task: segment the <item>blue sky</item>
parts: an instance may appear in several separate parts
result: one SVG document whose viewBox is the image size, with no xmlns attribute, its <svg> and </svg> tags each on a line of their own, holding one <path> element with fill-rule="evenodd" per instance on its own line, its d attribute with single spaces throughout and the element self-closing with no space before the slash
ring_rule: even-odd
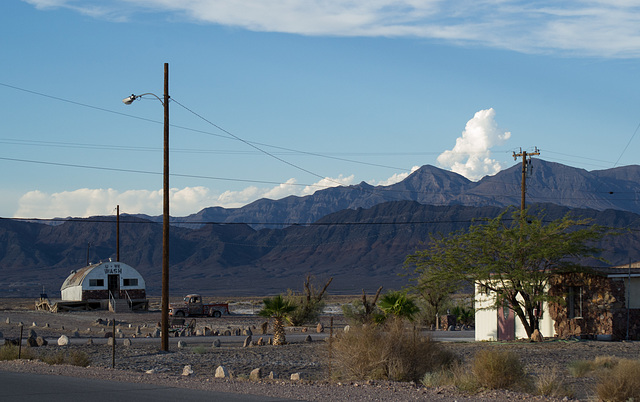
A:
<svg viewBox="0 0 640 402">
<path fill-rule="evenodd" d="M 2 131 L 0 135 L 1 200 L 0 216 L 41 218 L 113 214 L 117 204 L 123 213 L 162 214 L 162 104 L 148 96 L 127 107 L 120 100 L 128 95 L 150 92 L 163 96 L 163 63 L 169 62 L 171 139 L 171 215 L 184 216 L 209 206 L 238 207 L 259 198 L 309 194 L 325 186 L 366 182 L 375 185 L 401 180 L 416 167 L 428 164 L 458 172 L 473 180 L 514 165 L 513 151 L 541 149 L 541 158 L 589 170 L 636 164 L 640 141 L 635 134 L 640 122 L 640 7 L 631 1 L 467 1 L 405 0 L 295 1 L 41 0 L 7 0 L 0 5 Z"/>
</svg>

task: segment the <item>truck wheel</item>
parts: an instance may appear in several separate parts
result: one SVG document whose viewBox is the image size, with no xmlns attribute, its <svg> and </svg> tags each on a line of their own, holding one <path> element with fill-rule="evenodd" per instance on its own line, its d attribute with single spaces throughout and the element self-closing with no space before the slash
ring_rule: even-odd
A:
<svg viewBox="0 0 640 402">
<path fill-rule="evenodd" d="M 184 317 L 185 315 L 186 314 L 182 311 L 177 311 L 175 314 L 175 316 L 180 317 Z"/>
<path fill-rule="evenodd" d="M 217 318 L 221 317 L 221 312 L 216 310 L 216 311 L 213 312 L 213 316 Z"/>
</svg>

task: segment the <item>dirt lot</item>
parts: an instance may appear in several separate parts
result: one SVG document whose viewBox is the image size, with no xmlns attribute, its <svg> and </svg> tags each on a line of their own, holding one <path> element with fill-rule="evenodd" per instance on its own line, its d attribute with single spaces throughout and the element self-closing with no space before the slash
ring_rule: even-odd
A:
<svg viewBox="0 0 640 402">
<path fill-rule="evenodd" d="M 170 353 L 159 353 L 160 342 L 159 338 L 147 338 L 160 320 L 160 313 L 156 311 L 115 315 L 105 311 L 63 313 L 55 314 L 31 310 L 34 301 L 0 299 L 0 330 L 6 338 L 17 338 L 20 334 L 19 322 L 23 323 L 23 336 L 30 330 L 49 341 L 49 345 L 38 349 L 39 353 L 56 353 L 61 350 L 82 350 L 88 354 L 92 362 L 89 368 L 65 366 L 49 366 L 35 362 L 0 362 L 0 370 L 34 372 L 139 382 L 170 384 L 174 386 L 268 395 L 276 397 L 309 400 L 462 400 L 546 400 L 544 398 L 507 391 L 488 391 L 475 395 L 466 395 L 450 388 L 428 389 L 419 385 L 384 382 L 344 383 L 328 382 L 328 349 L 326 339 L 330 317 L 323 317 L 322 321 L 327 329 L 324 334 L 316 334 L 313 327 L 303 334 L 300 328 L 288 329 L 287 337 L 293 342 L 283 347 L 266 346 L 242 348 L 243 337 L 200 337 L 170 338 Z M 567 381 L 574 390 L 577 400 L 593 400 L 595 380 L 592 376 L 576 378 L 569 375 L 566 365 L 575 360 L 589 360 L 602 355 L 632 358 L 640 358 L 640 344 L 636 342 L 607 342 L 550 340 L 542 343 L 516 342 L 460 342 L 442 343 L 467 363 L 478 350 L 488 348 L 515 351 L 521 359 L 530 375 L 535 377 L 548 372 L 554 367 L 566 375 Z M 264 319 L 249 313 L 219 318 L 197 318 L 197 328 L 208 327 L 219 331 L 251 328 L 254 342 L 261 336 L 259 328 Z M 106 320 L 115 318 L 118 323 L 118 335 L 130 339 L 133 345 L 125 348 L 119 338 L 116 348 L 116 368 L 112 369 L 112 347 L 106 344 L 105 334 L 112 329 L 99 323 L 98 319 Z M 260 367 L 265 375 L 273 372 L 277 380 L 248 381 L 249 372 Z M 232 379 L 216 379 L 213 374 L 221 364 L 232 373 Z M 69 336 L 73 343 L 66 348 L 57 346 L 57 339 L 63 334 Z M 345 324 L 341 316 L 334 316 L 335 331 L 341 330 Z M 304 381 L 292 382 L 289 378 L 292 373 L 300 373 Z M 185 365 L 190 365 L 194 373 L 189 376 L 182 376 Z M 187 348 L 178 349 L 177 340 L 187 341 Z M 215 339 L 223 341 L 220 347 L 210 347 Z M 313 342 L 302 341 L 307 334 L 311 335 Z M 86 345 L 89 339 L 93 339 L 93 345 Z"/>
</svg>

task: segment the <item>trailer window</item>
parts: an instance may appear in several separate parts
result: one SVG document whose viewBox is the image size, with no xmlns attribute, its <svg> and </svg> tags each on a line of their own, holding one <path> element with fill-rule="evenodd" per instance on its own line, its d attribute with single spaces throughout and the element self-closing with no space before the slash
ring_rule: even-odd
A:
<svg viewBox="0 0 640 402">
<path fill-rule="evenodd" d="M 127 278 L 123 279 L 123 286 L 138 286 L 138 279 L 136 278 Z"/>
<path fill-rule="evenodd" d="M 93 287 L 103 287 L 104 285 L 104 279 L 90 279 L 89 281 L 89 285 Z"/>
</svg>

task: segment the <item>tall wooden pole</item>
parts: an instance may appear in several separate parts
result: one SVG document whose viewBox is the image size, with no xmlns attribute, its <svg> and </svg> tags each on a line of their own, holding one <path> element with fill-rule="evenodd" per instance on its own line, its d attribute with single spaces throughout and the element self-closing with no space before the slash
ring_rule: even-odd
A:
<svg viewBox="0 0 640 402">
<path fill-rule="evenodd" d="M 514 151 L 513 156 L 516 161 L 518 157 L 522 157 L 522 168 L 521 191 L 521 218 L 524 219 L 524 212 L 526 208 L 526 184 L 527 168 L 530 161 L 531 156 L 540 155 L 539 151 L 536 147 L 534 152 L 520 151 L 517 155 Z"/>
<path fill-rule="evenodd" d="M 116 261 L 119 262 L 120 260 L 120 220 L 119 205 L 117 205 L 117 215 L 116 224 L 117 222 L 116 229 L 116 240 L 117 244 L 116 249 Z"/>
<path fill-rule="evenodd" d="M 169 351 L 168 327 L 169 297 L 169 87 L 168 78 L 169 70 L 168 63 L 164 63 L 164 100 L 163 104 L 164 108 L 164 158 L 163 181 L 163 241 L 162 274 L 162 290 L 161 313 L 161 351 Z"/>
</svg>

